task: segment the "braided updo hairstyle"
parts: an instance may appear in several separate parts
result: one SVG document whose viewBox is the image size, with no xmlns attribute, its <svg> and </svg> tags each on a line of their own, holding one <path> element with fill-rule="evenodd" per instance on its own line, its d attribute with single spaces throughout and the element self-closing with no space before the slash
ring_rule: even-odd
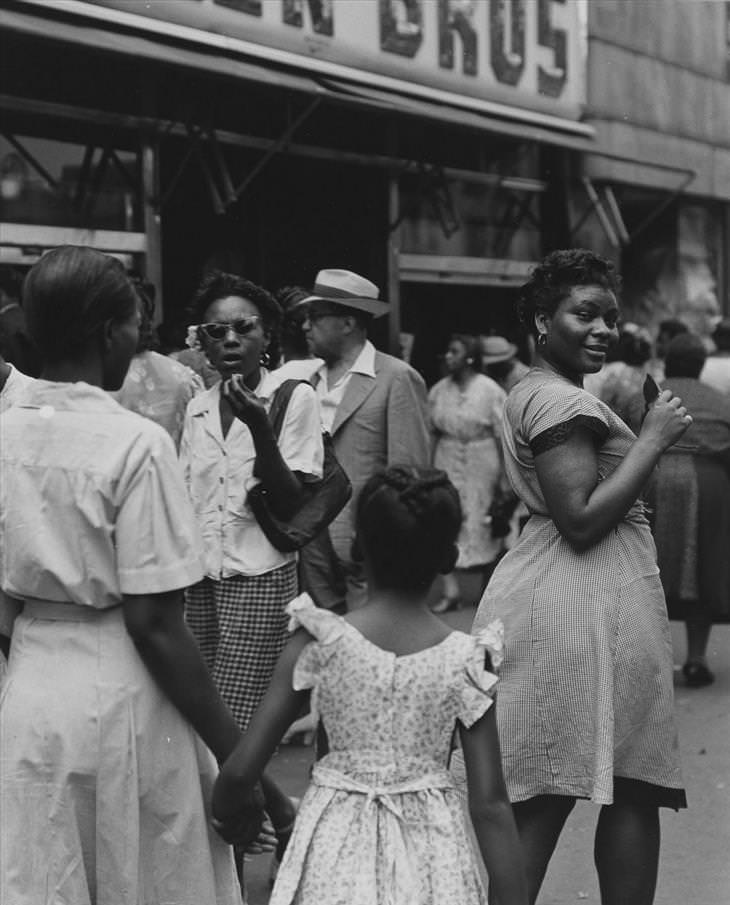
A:
<svg viewBox="0 0 730 905">
<path fill-rule="evenodd" d="M 364 486 L 358 498 L 356 510 L 356 549 L 366 556 L 375 581 L 381 586 L 409 592 L 427 590 L 437 575 L 452 570 L 456 557 L 456 541 L 462 522 L 462 514 L 458 493 L 444 471 L 412 466 L 392 466 L 373 475 Z"/>
<path fill-rule="evenodd" d="M 520 320 L 530 332 L 536 335 L 535 316 L 538 312 L 553 316 L 561 301 L 577 286 L 600 286 L 618 295 L 621 281 L 614 264 L 609 260 L 587 249 L 566 249 L 551 252 L 533 269 L 527 282 L 521 287 L 517 310 Z"/>
</svg>

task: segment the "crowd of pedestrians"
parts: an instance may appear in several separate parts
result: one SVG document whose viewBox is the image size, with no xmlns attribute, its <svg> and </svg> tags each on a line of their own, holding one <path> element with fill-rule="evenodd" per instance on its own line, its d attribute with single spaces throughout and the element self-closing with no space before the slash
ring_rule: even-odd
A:
<svg viewBox="0 0 730 905">
<path fill-rule="evenodd" d="M 506 336 L 454 334 L 444 340 L 444 377 L 429 389 L 410 364 L 376 349 L 369 337 L 374 320 L 390 310 L 372 281 L 348 270 L 322 269 L 311 287 L 289 286 L 272 293 L 239 275 L 210 270 L 193 295 L 185 349 L 167 357 L 156 350 L 153 289 L 128 277 L 119 261 L 88 248 L 62 247 L 46 254 L 24 278 L 22 301 L 3 298 L 14 325 L 0 361 L 0 637 L 3 675 L 0 717 L 0 899 L 16 905 L 138 903 L 239 905 L 245 894 L 245 853 L 273 852 L 272 903 L 535 904 L 553 851 L 577 798 L 599 804 L 594 851 L 603 905 L 652 905 L 659 861 L 659 809 L 686 807 L 673 714 L 672 655 L 667 612 L 687 624 L 686 684 L 697 688 L 714 681 L 705 653 L 712 623 L 730 618 L 730 453 L 729 322 L 717 325 L 715 356 L 679 321 L 664 322 L 658 345 L 644 327 L 620 321 L 620 281 L 612 263 L 584 249 L 552 252 L 521 289 L 519 308 L 529 363 Z M 336 458 L 352 489 L 316 536 L 288 546 L 273 536 L 252 501 L 263 498 L 274 519 L 287 524 L 308 501 L 327 494 L 328 455 Z M 288 797 L 265 770 L 278 743 L 299 724 L 317 736 L 315 765 L 302 802 Z M 480 601 L 471 635 L 451 630 L 436 615 L 462 603 L 470 581 Z M 488 870 L 489 897 L 480 880 L 479 857 Z"/>
</svg>

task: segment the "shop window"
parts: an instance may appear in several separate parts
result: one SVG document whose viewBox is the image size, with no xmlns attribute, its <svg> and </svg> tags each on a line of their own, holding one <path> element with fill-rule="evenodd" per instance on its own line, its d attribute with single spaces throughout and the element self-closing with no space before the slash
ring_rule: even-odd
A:
<svg viewBox="0 0 730 905">
<path fill-rule="evenodd" d="M 141 209 L 137 157 L 135 153 L 108 148 L 104 149 L 56 140 L 5 134 L 0 137 L 0 222 L 24 224 L 127 231 L 139 231 L 141 227 Z"/>
</svg>

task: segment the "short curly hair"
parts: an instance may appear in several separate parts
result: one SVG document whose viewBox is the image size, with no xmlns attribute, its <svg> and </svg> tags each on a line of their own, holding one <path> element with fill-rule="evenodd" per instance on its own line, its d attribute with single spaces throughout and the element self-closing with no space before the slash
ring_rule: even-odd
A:
<svg viewBox="0 0 730 905">
<path fill-rule="evenodd" d="M 519 318 L 529 331 L 536 335 L 537 329 L 534 323 L 535 315 L 539 312 L 550 315 L 554 314 L 562 300 L 567 297 L 572 289 L 578 286 L 600 286 L 618 295 L 622 282 L 613 262 L 587 249 L 566 249 L 550 252 L 533 270 L 528 280 L 521 288 L 517 307 Z"/>
<path fill-rule="evenodd" d="M 272 362 L 278 362 L 280 354 L 280 330 L 282 318 L 282 310 L 279 304 L 267 290 L 238 275 L 218 270 L 210 270 L 204 276 L 195 294 L 191 308 L 192 316 L 197 323 L 203 323 L 207 309 L 217 301 L 232 296 L 248 300 L 257 308 L 265 330 L 269 336 L 268 352 Z"/>
</svg>

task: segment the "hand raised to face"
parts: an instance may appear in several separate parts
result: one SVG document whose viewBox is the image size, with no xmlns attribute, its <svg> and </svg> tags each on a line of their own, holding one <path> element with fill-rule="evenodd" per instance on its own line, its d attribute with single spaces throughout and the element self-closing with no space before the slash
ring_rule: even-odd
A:
<svg viewBox="0 0 730 905">
<path fill-rule="evenodd" d="M 236 373 L 223 383 L 221 393 L 230 406 L 235 416 L 250 428 L 259 426 L 268 421 L 268 414 L 263 402 L 253 391 L 246 386 L 242 375 Z"/>
</svg>

